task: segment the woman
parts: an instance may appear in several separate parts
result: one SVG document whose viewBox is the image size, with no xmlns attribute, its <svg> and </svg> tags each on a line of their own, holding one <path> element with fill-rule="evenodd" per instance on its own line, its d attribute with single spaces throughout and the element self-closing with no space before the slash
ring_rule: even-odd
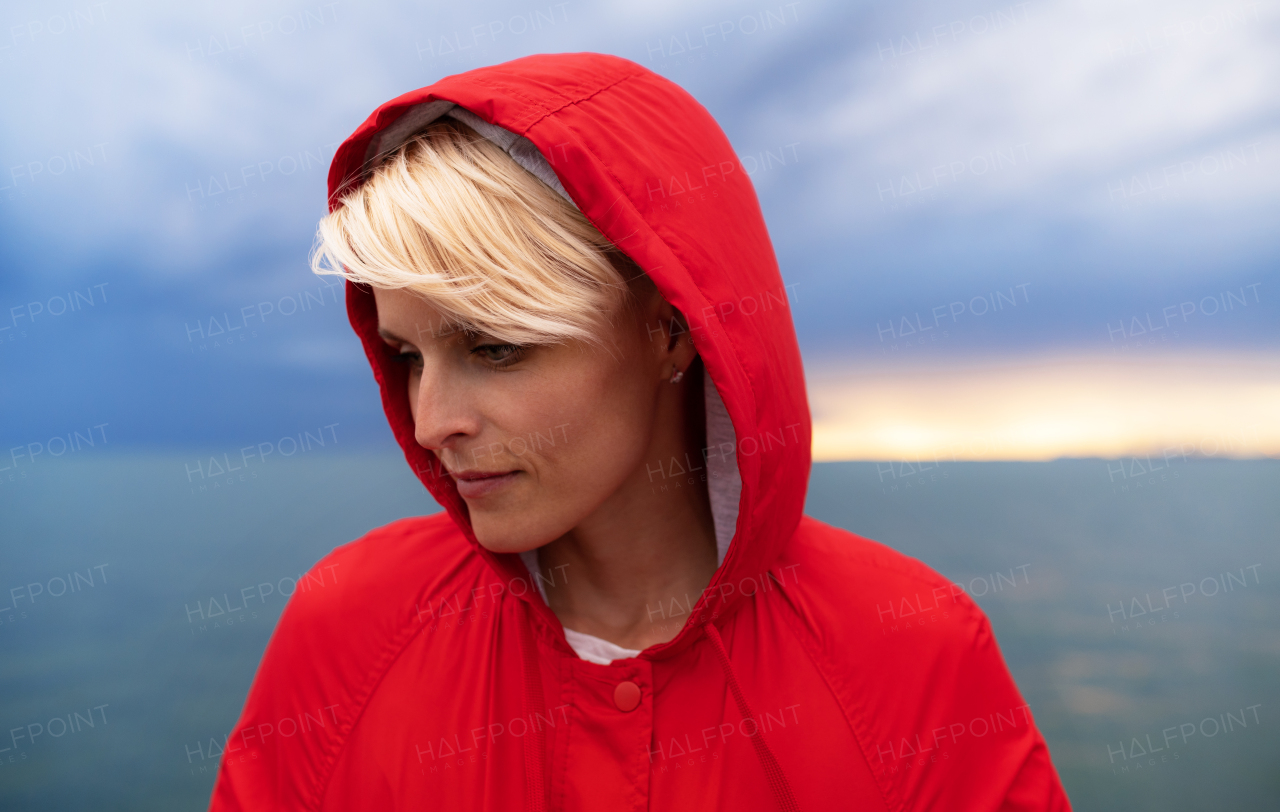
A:
<svg viewBox="0 0 1280 812">
<path fill-rule="evenodd" d="M 322 221 L 314 268 L 346 276 L 348 311 L 374 371 L 391 426 L 413 468 L 445 513 L 393 522 L 324 558 L 338 585 L 298 591 L 281 618 L 220 767 L 213 809 L 702 810 L 1069 809 L 1044 743 L 977 606 L 929 568 L 890 549 L 802 516 L 810 459 L 810 427 L 800 358 L 782 283 L 752 186 L 710 114 L 677 86 L 626 60 L 591 53 L 530 57 L 448 78 L 383 105 L 338 149 L 330 171 L 330 214 Z"/>
</svg>

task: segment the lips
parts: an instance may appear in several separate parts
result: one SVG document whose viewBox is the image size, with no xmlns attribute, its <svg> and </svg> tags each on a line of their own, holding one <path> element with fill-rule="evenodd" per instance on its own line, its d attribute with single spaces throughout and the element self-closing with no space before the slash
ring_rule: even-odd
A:
<svg viewBox="0 0 1280 812">
<path fill-rule="evenodd" d="M 514 481 L 521 471 L 509 471 L 505 472 L 470 472 L 453 474 L 459 495 L 466 499 L 476 499 L 490 494 L 500 489 Z"/>
</svg>

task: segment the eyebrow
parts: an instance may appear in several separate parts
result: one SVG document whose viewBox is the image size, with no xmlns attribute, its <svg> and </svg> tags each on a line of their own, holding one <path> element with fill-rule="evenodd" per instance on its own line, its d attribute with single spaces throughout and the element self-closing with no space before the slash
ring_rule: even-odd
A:
<svg viewBox="0 0 1280 812">
<path fill-rule="evenodd" d="M 384 341 L 404 344 L 411 343 L 406 340 L 401 338 L 395 334 L 381 327 L 377 329 L 377 333 Z"/>
</svg>

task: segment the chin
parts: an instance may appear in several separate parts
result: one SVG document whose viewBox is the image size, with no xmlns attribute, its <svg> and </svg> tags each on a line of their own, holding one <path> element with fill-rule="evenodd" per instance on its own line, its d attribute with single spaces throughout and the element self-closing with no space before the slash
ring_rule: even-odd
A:
<svg viewBox="0 0 1280 812">
<path fill-rule="evenodd" d="M 471 519 L 474 532 L 480 545 L 491 552 L 518 554 L 541 547 L 563 534 L 561 533 L 537 532 L 533 523 L 516 516 L 488 516 L 472 513 Z"/>
</svg>

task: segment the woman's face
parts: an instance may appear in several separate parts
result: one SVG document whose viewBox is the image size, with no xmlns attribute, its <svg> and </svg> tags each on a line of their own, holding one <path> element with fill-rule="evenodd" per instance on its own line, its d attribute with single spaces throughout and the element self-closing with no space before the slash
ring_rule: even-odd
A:
<svg viewBox="0 0 1280 812">
<path fill-rule="evenodd" d="M 451 330 L 439 309 L 410 292 L 374 288 L 380 334 L 409 368 L 408 393 L 418 444 L 432 451 L 456 482 L 459 493 L 466 502 L 478 542 L 494 552 L 520 552 L 539 547 L 569 532 L 629 482 L 644 481 L 643 467 L 655 430 L 656 406 L 672 364 L 661 335 L 653 342 L 644 325 L 665 303 L 648 302 L 620 317 L 605 337 L 609 350 L 574 341 L 558 345 L 516 347 L 485 335 Z"/>
</svg>

